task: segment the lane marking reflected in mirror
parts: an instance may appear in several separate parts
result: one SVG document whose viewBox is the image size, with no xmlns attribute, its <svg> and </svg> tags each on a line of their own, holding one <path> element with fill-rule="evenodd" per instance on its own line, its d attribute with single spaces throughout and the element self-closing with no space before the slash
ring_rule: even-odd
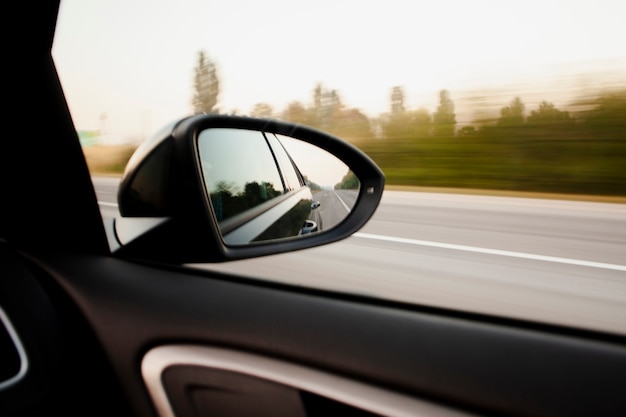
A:
<svg viewBox="0 0 626 417">
<path fill-rule="evenodd" d="M 351 209 L 338 194 L 337 192 L 332 192 L 339 201 L 345 209 L 347 213 L 350 213 L 351 211 Z"/>
</svg>

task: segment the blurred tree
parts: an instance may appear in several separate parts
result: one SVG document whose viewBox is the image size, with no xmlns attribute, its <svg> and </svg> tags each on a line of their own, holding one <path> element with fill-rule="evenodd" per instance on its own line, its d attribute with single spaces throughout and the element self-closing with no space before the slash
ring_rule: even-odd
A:
<svg viewBox="0 0 626 417">
<path fill-rule="evenodd" d="M 194 114 L 209 113 L 217 113 L 216 105 L 219 92 L 219 82 L 216 71 L 216 67 L 213 61 L 207 56 L 203 50 L 198 53 L 198 60 L 195 68 L 194 89 L 194 94 L 192 102 Z"/>
<path fill-rule="evenodd" d="M 320 127 L 328 129 L 332 129 L 336 127 L 336 123 L 340 117 L 340 113 L 343 108 L 340 97 L 337 90 L 332 90 L 328 91 L 324 91 L 322 98 L 322 117 L 320 121 L 321 125 Z"/>
<path fill-rule="evenodd" d="M 439 94 L 440 99 L 440 103 L 436 111 L 433 116 L 434 132 L 435 136 L 441 136 L 450 137 L 454 136 L 455 132 L 456 119 L 455 112 L 455 107 L 453 102 L 450 97 L 450 93 L 446 90 L 441 90 Z"/>
<path fill-rule="evenodd" d="M 401 86 L 395 86 L 391 88 L 390 99 L 390 113 L 382 116 L 383 123 L 382 124 L 383 130 L 387 138 L 394 138 L 407 137 L 410 133 L 410 116 L 406 111 L 404 102 L 405 94 Z"/>
<path fill-rule="evenodd" d="M 594 107 L 582 113 L 586 126 L 594 131 L 594 136 L 599 135 L 616 139 L 626 139 L 626 90 L 602 94 L 597 98 L 586 102 Z"/>
<path fill-rule="evenodd" d="M 321 108 L 322 98 L 322 94 L 323 88 L 321 83 L 318 83 L 315 87 L 313 93 L 314 108 L 319 109 L 317 108 Z"/>
<path fill-rule="evenodd" d="M 459 130 L 457 134 L 460 137 L 469 137 L 476 136 L 478 133 L 477 129 L 473 126 L 465 126 L 460 129 Z"/>
<path fill-rule="evenodd" d="M 530 112 L 532 113 L 528 116 L 527 121 L 529 124 L 538 125 L 553 124 L 557 122 L 567 121 L 571 119 L 567 111 L 561 111 L 557 109 L 553 104 L 543 100 L 540 104 L 538 109 Z"/>
<path fill-rule="evenodd" d="M 323 84 L 318 83 L 313 90 L 313 100 L 312 107 L 308 107 L 297 101 L 292 101 L 287 106 L 279 115 L 283 119 L 295 123 L 306 125 L 320 129 L 349 140 L 359 140 L 373 137 L 373 134 L 370 122 L 367 116 L 362 113 L 357 109 L 346 109 L 342 102 L 337 90 L 331 90 L 324 88 Z"/>
<path fill-rule="evenodd" d="M 322 83 L 318 83 L 313 91 L 313 108 L 308 112 L 310 113 L 309 124 L 314 127 L 324 130 L 331 130 L 336 127 L 337 121 L 343 108 L 339 94 L 336 90 L 329 90 L 323 87 Z"/>
<path fill-rule="evenodd" d="M 259 103 L 255 104 L 251 112 L 251 116 L 253 117 L 264 118 L 268 118 L 272 117 L 273 113 L 273 109 L 270 104 L 264 103 Z"/>
<path fill-rule="evenodd" d="M 322 109 L 322 102 L 323 88 L 321 83 L 317 83 L 313 91 L 313 107 L 310 111 L 311 114 L 310 119 L 311 125 L 315 127 L 321 127 L 323 117 L 322 114 L 323 110 Z"/>
<path fill-rule="evenodd" d="M 388 114 L 381 115 L 382 126 L 384 134 L 387 139 L 406 137 L 410 134 L 410 117 L 407 113 Z"/>
<path fill-rule="evenodd" d="M 421 108 L 411 113 L 411 125 L 414 137 L 419 139 L 427 137 L 430 133 L 432 128 L 432 119 L 430 113 L 425 108 Z"/>
<path fill-rule="evenodd" d="M 393 86 L 390 97 L 391 101 L 391 114 L 396 115 L 401 114 L 405 112 L 404 100 L 405 96 L 403 89 L 399 86 Z"/>
<path fill-rule="evenodd" d="M 341 109 L 335 116 L 333 120 L 332 132 L 338 136 L 348 140 L 355 141 L 374 138 L 371 124 L 369 118 L 357 109 L 351 108 L 353 109 Z"/>
<path fill-rule="evenodd" d="M 282 119 L 289 121 L 293 123 L 303 124 L 307 125 L 310 124 L 310 118 L 308 114 L 308 111 L 305 106 L 301 103 L 297 101 L 291 101 L 281 115 Z"/>
<path fill-rule="evenodd" d="M 525 120 L 525 106 L 519 97 L 515 97 L 511 102 L 509 106 L 506 106 L 501 109 L 501 116 L 498 122 L 499 125 L 504 126 L 519 126 L 523 124 Z"/>
</svg>

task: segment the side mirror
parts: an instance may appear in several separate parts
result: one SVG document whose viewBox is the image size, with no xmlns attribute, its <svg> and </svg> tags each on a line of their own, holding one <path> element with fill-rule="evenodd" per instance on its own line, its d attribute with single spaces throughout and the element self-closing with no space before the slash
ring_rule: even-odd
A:
<svg viewBox="0 0 626 417">
<path fill-rule="evenodd" d="M 129 161 L 120 184 L 118 203 L 122 218 L 115 221 L 115 231 L 120 247 L 115 253 L 146 260 L 186 263 L 213 262 L 247 258 L 297 250 L 337 241 L 351 235 L 367 222 L 377 207 L 383 192 L 384 176 L 378 167 L 363 153 L 349 143 L 314 129 L 281 121 L 217 115 L 200 115 L 187 118 L 167 126 L 139 147 Z"/>
</svg>

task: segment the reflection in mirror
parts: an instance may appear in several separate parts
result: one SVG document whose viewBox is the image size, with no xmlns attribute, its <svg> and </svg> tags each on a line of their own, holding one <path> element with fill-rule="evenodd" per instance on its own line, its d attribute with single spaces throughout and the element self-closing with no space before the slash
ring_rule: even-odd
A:
<svg viewBox="0 0 626 417">
<path fill-rule="evenodd" d="M 331 229 L 345 219 L 356 202 L 360 185 L 358 179 L 343 162 L 327 152 L 303 141 L 288 137 L 260 131 L 228 128 L 213 128 L 202 131 L 198 138 L 198 149 L 202 174 L 207 193 L 223 239 L 227 245 L 243 245 L 280 239 L 301 237 Z"/>
</svg>

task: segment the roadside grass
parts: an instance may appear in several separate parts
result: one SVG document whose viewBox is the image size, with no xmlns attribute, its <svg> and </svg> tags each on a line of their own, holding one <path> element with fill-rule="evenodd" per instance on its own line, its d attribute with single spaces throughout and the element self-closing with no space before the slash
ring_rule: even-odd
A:
<svg viewBox="0 0 626 417">
<path fill-rule="evenodd" d="M 567 194 L 551 193 L 531 192 L 485 189 L 459 188 L 431 187 L 385 184 L 385 190 L 394 191 L 416 192 L 427 193 L 452 194 L 503 197 L 544 199 L 555 200 L 579 201 L 608 203 L 621 204 L 626 204 L 626 196 L 587 195 L 579 194 Z"/>
<path fill-rule="evenodd" d="M 120 175 L 122 174 L 129 159 L 137 146 L 129 145 L 96 145 L 82 148 L 91 175 Z"/>
<path fill-rule="evenodd" d="M 502 196 L 619 203 L 626 204 L 626 143 L 622 141 L 598 141 L 594 143 L 572 140 L 538 140 L 526 142 L 460 138 L 432 139 L 359 142 L 359 146 L 381 167 L 386 177 L 386 190 L 393 190 L 461 194 Z M 136 147 L 132 145 L 100 145 L 82 148 L 91 175 L 120 176 Z"/>
<path fill-rule="evenodd" d="M 562 195 L 571 195 L 578 199 L 582 196 L 593 196 L 604 200 L 608 197 L 626 197 L 626 140 L 601 140 L 589 141 L 575 138 L 559 139 L 550 138 L 529 140 L 511 138 L 504 140 L 485 138 L 424 138 L 416 140 L 375 140 L 359 143 L 360 147 L 378 164 L 385 174 L 388 186 L 423 187 L 445 189 L 476 190 L 493 193 L 532 193 Z"/>
</svg>

